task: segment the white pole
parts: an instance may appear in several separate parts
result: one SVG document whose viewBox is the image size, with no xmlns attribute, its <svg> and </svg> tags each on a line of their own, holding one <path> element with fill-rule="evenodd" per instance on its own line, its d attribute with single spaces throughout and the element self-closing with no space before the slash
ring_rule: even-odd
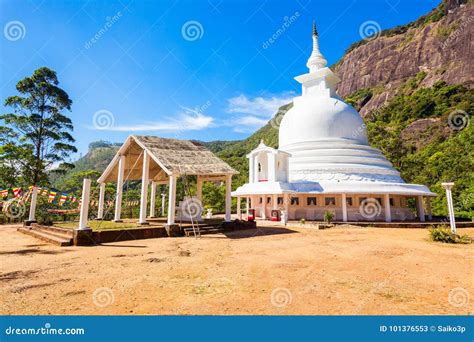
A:
<svg viewBox="0 0 474 342">
<path fill-rule="evenodd" d="M 125 161 L 125 157 L 126 156 L 122 155 L 119 160 L 118 168 L 117 183 L 117 188 L 116 197 L 115 210 L 114 221 L 116 222 L 120 222 L 121 220 L 121 209 L 122 203 L 123 181 L 124 175 Z"/>
<path fill-rule="evenodd" d="M 241 197 L 237 197 L 237 214 L 240 221 L 242 219 L 241 206 Z"/>
<path fill-rule="evenodd" d="M 30 222 L 34 222 L 35 220 L 36 206 L 37 202 L 37 198 L 38 190 L 36 186 L 35 185 L 32 189 L 31 201 L 29 215 L 29 220 Z"/>
<path fill-rule="evenodd" d="M 91 229 L 87 227 L 88 221 L 88 213 L 89 207 L 90 193 L 91 179 L 85 179 L 83 181 L 82 199 L 82 203 L 80 211 L 79 230 L 84 230 Z"/>
<path fill-rule="evenodd" d="M 429 197 L 426 198 L 427 203 L 425 204 L 427 204 L 428 218 L 430 220 L 432 220 L 432 213 L 431 202 L 431 198 Z"/>
<path fill-rule="evenodd" d="M 423 200 L 423 196 L 419 196 L 418 195 L 417 200 L 418 213 L 420 221 L 423 222 L 425 221 L 424 204 Z"/>
<path fill-rule="evenodd" d="M 143 155 L 142 178 L 141 190 L 140 205 L 140 209 L 139 224 L 147 224 L 146 218 L 148 198 L 149 168 L 149 162 L 150 158 L 148 152 L 144 149 Z"/>
<path fill-rule="evenodd" d="M 250 198 L 248 197 L 246 197 L 246 212 L 247 218 L 248 218 L 250 206 Z"/>
<path fill-rule="evenodd" d="M 456 228 L 454 211 L 452 198 L 452 194 L 451 190 L 454 185 L 454 183 L 442 183 L 441 185 L 446 189 L 446 193 L 448 210 L 450 222 L 451 232 L 456 235 Z"/>
<path fill-rule="evenodd" d="M 225 221 L 227 222 L 231 221 L 231 192 L 232 178 L 232 174 L 228 174 L 227 176 L 226 174 L 226 182 L 225 201 Z"/>
<path fill-rule="evenodd" d="M 98 206 L 98 213 L 97 218 L 99 219 L 103 219 L 104 200 L 105 198 L 105 183 L 100 183 L 99 201 Z"/>
<path fill-rule="evenodd" d="M 167 225 L 171 225 L 175 223 L 175 211 L 176 191 L 176 186 L 177 176 L 175 175 L 170 175 L 169 178 L 169 190 L 168 211 L 168 216 Z"/>
<path fill-rule="evenodd" d="M 165 215 L 165 205 L 166 195 L 167 194 L 163 193 L 161 195 L 161 216 L 164 217 Z"/>
<path fill-rule="evenodd" d="M 343 222 L 347 222 L 348 219 L 347 214 L 347 205 L 346 194 L 342 194 L 341 196 L 342 206 L 342 212 Z"/>
<path fill-rule="evenodd" d="M 391 216 L 390 199 L 389 194 L 385 194 L 384 197 L 385 218 L 386 223 L 387 222 L 391 222 L 392 221 Z M 424 218 L 424 213 L 423 216 Z"/>
<path fill-rule="evenodd" d="M 155 181 L 152 181 L 151 184 L 150 204 L 150 217 L 152 218 L 156 217 L 155 214 L 156 193 L 156 185 Z"/>
</svg>

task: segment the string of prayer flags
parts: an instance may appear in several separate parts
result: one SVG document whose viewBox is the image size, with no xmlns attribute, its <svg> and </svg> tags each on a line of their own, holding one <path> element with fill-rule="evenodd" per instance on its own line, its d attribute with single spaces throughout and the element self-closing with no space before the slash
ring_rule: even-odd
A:
<svg viewBox="0 0 474 342">
<path fill-rule="evenodd" d="M 56 196 L 57 192 L 52 191 L 49 193 L 48 202 L 48 203 L 52 203 L 54 200 Z"/>
</svg>

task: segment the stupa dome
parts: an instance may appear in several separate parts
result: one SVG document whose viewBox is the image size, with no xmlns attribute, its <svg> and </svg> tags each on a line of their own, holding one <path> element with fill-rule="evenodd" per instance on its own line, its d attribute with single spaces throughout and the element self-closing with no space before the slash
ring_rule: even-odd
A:
<svg viewBox="0 0 474 342">
<path fill-rule="evenodd" d="M 354 108 L 337 97 L 319 96 L 305 96 L 294 99 L 294 105 L 284 116 L 281 122 L 279 132 L 279 146 L 283 149 L 293 144 L 308 142 L 315 142 L 321 140 L 351 140 L 357 144 L 368 144 L 367 133 L 362 118 Z"/>
</svg>

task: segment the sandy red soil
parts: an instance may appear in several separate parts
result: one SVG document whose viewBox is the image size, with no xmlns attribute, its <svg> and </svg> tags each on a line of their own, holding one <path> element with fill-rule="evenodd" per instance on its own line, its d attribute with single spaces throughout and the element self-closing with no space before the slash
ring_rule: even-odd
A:
<svg viewBox="0 0 474 342">
<path fill-rule="evenodd" d="M 347 227 L 319 231 L 309 228 L 281 228 L 261 227 L 256 231 L 245 231 L 204 236 L 200 239 L 188 238 L 167 238 L 119 242 L 93 247 L 55 247 L 18 232 L 15 226 L 0 226 L 1 286 L 1 314 L 311 314 L 472 314 L 474 291 L 474 245 L 450 245 L 428 241 L 428 231 L 420 229 L 391 229 Z M 474 229 L 461 229 L 461 233 L 474 236 Z"/>
</svg>

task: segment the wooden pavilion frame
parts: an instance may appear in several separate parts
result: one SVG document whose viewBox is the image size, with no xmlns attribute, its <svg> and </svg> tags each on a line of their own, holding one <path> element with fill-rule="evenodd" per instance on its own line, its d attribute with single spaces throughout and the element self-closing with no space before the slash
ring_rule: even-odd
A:
<svg viewBox="0 0 474 342">
<path fill-rule="evenodd" d="M 168 210 L 167 225 L 175 225 L 176 197 L 176 186 L 178 177 L 197 176 L 197 198 L 202 201 L 202 185 L 204 181 L 225 181 L 226 186 L 225 201 L 225 221 L 231 221 L 231 192 L 232 176 L 239 173 L 196 141 L 170 139 L 152 136 L 139 136 L 131 135 L 126 140 L 98 180 L 100 187 L 98 210 L 98 219 L 102 219 L 104 214 L 105 186 L 107 182 L 117 182 L 117 191 L 115 201 L 115 207 L 114 222 L 120 222 L 121 216 L 122 197 L 124 180 L 141 180 L 140 211 L 139 224 L 147 224 L 148 188 L 151 182 L 150 217 L 155 217 L 156 184 L 169 184 Z"/>
</svg>

